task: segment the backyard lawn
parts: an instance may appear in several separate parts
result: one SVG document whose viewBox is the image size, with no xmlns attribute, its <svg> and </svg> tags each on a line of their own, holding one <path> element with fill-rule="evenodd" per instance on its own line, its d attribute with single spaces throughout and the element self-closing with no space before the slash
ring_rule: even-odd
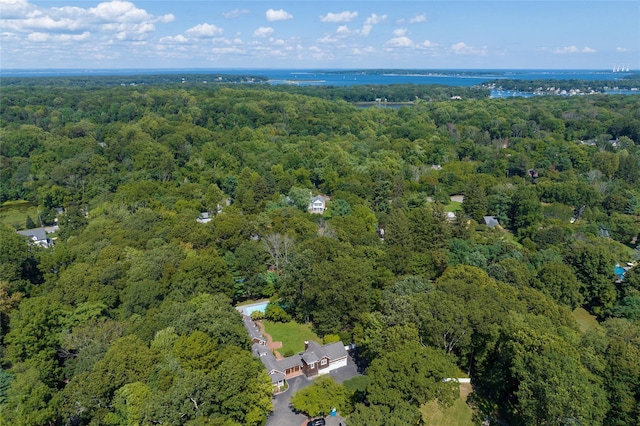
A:
<svg viewBox="0 0 640 426">
<path fill-rule="evenodd" d="M 37 223 L 38 213 L 38 207 L 33 205 L 27 201 L 21 200 L 19 201 L 7 201 L 0 206 L 0 222 L 10 226 L 16 229 L 25 229 L 27 216 L 30 216 L 33 221 Z"/>
<path fill-rule="evenodd" d="M 278 341 L 282 342 L 282 348 L 278 350 L 282 354 L 290 350 L 296 353 L 304 351 L 304 340 L 313 340 L 321 344 L 322 344 L 322 340 L 311 330 L 311 324 L 300 324 L 293 321 L 286 323 L 279 323 L 266 320 L 262 320 L 265 327 L 265 332 L 271 335 L 274 342 Z"/>
<path fill-rule="evenodd" d="M 451 407 L 441 408 L 436 401 L 431 401 L 421 406 L 422 419 L 425 425 L 430 426 L 471 426 L 474 424 L 473 419 L 473 412 L 471 407 L 467 405 L 466 400 L 472 389 L 470 384 L 460 384 L 460 397 L 456 399 Z"/>
</svg>

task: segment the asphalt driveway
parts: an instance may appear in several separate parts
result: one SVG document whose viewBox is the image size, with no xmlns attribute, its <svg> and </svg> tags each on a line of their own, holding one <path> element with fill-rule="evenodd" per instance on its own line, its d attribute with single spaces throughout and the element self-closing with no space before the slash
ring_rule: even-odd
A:
<svg viewBox="0 0 640 426">
<path fill-rule="evenodd" d="M 299 376 L 288 381 L 289 387 L 286 392 L 275 396 L 273 400 L 274 411 L 270 415 L 267 420 L 266 426 L 299 426 L 306 425 L 308 418 L 302 414 L 296 414 L 290 406 L 290 399 L 296 392 L 310 385 L 314 379 L 309 379 L 304 376 Z M 329 376 L 333 378 L 337 383 L 342 383 L 346 380 L 359 375 L 357 368 L 351 356 L 349 356 L 347 366 L 338 369 L 330 372 Z M 326 416 L 327 426 L 339 426 L 339 424 L 346 425 L 344 418 L 337 416 L 336 417 Z"/>
</svg>

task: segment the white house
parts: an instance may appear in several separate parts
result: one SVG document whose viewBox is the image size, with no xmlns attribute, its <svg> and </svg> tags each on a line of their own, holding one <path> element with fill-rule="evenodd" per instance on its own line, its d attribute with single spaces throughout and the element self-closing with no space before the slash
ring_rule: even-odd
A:
<svg viewBox="0 0 640 426">
<path fill-rule="evenodd" d="M 51 240 L 47 236 L 44 228 L 35 228 L 21 231 L 17 231 L 17 233 L 26 237 L 30 240 L 31 243 L 48 249 L 51 245 Z"/>
<path fill-rule="evenodd" d="M 326 197 L 322 195 L 318 195 L 318 196 L 313 197 L 310 202 L 308 207 L 308 211 L 313 214 L 323 214 L 326 209 Z"/>
<path fill-rule="evenodd" d="M 211 221 L 212 219 L 212 218 L 208 212 L 202 212 L 198 218 L 195 220 L 199 223 L 207 223 Z"/>
</svg>

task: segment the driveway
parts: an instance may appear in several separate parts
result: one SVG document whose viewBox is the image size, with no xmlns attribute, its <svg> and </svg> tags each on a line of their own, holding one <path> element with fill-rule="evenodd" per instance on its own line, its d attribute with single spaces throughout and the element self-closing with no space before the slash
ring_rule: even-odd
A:
<svg viewBox="0 0 640 426">
<path fill-rule="evenodd" d="M 284 393 L 277 395 L 273 398 L 273 404 L 274 410 L 268 418 L 265 426 L 300 426 L 307 421 L 307 416 L 303 414 L 296 414 L 289 405 L 291 397 L 299 390 L 304 388 L 312 383 L 312 381 L 304 376 L 300 376 L 287 380 L 289 386 L 288 390 Z"/>
<path fill-rule="evenodd" d="M 299 426 L 306 425 L 308 418 L 303 414 L 296 414 L 289 405 L 291 397 L 298 391 L 310 385 L 314 379 L 309 379 L 304 376 L 299 376 L 292 379 L 287 380 L 289 387 L 286 392 L 275 396 L 273 399 L 274 410 L 268 418 L 265 426 Z M 356 365 L 351 356 L 349 356 L 347 366 L 331 371 L 328 375 L 334 379 L 337 383 L 342 383 L 346 380 L 359 375 Z M 333 426 L 346 425 L 345 419 L 338 415 L 337 417 L 326 416 L 327 426 Z"/>
</svg>

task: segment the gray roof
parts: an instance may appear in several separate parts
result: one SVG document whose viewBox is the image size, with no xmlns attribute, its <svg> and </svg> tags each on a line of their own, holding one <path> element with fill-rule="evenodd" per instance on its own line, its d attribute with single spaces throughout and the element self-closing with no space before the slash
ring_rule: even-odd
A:
<svg viewBox="0 0 640 426">
<path fill-rule="evenodd" d="M 243 315 L 243 320 L 245 327 L 247 330 L 251 339 L 257 339 L 262 341 L 266 341 L 266 340 L 262 335 L 259 329 L 255 323 L 249 316 L 245 315 Z"/>
<path fill-rule="evenodd" d="M 342 342 L 336 342 L 321 346 L 316 341 L 309 341 L 307 350 L 301 354 L 302 358 L 306 363 L 317 362 L 321 359 L 327 357 L 330 361 L 342 358 L 347 356 L 347 353 Z"/>
<path fill-rule="evenodd" d="M 300 355 L 296 355 L 278 360 L 266 346 L 255 343 L 252 346 L 254 356 L 257 356 L 266 368 L 274 383 L 278 382 L 276 381 L 274 375 L 282 375 L 282 379 L 284 379 L 284 374 L 287 369 L 302 365 Z"/>
<path fill-rule="evenodd" d="M 322 348 L 323 351 L 330 360 L 339 359 L 348 356 L 347 352 L 344 347 L 343 343 L 339 341 L 325 345 Z"/>
<path fill-rule="evenodd" d="M 46 233 L 44 229 L 45 228 L 36 228 L 32 229 L 20 231 L 17 231 L 18 233 L 31 239 L 34 241 L 46 241 L 47 239 Z"/>
<path fill-rule="evenodd" d="M 308 364 L 312 363 L 317 362 L 321 359 L 320 358 L 315 352 L 316 351 L 308 351 L 310 350 L 303 352 L 301 356 L 304 361 Z"/>
<path fill-rule="evenodd" d="M 485 224 L 489 227 L 494 227 L 499 225 L 499 223 L 496 217 L 494 216 L 484 216 L 484 220 Z"/>
</svg>

